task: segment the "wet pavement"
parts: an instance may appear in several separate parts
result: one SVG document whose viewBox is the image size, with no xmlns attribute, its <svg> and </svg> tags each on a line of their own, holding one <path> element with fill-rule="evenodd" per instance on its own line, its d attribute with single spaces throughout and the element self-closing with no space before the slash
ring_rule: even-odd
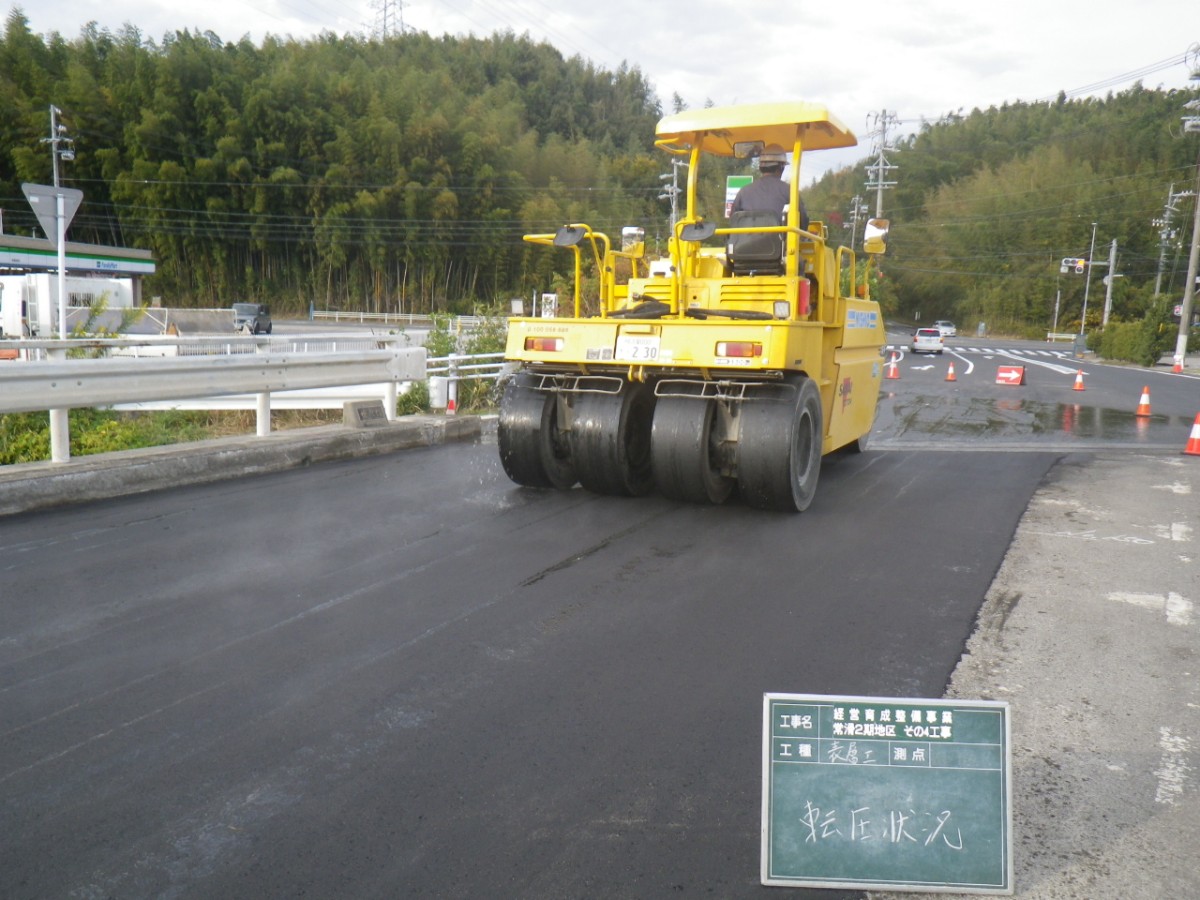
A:
<svg viewBox="0 0 1200 900">
<path fill-rule="evenodd" d="M 1200 376 L 1174 373 L 1167 366 L 1150 369 L 1107 364 L 1089 358 L 1079 360 L 1035 342 L 1009 342 L 984 346 L 950 340 L 942 355 L 915 357 L 898 344 L 886 359 L 896 361 L 894 378 L 885 378 L 871 446 L 881 449 L 914 449 L 918 448 L 1078 450 L 1095 449 L 1183 450 L 1200 407 Z M 1021 383 L 1000 382 L 1002 366 L 1021 368 Z M 1149 399 L 1148 409 L 1138 410 L 1143 399 Z"/>
</svg>

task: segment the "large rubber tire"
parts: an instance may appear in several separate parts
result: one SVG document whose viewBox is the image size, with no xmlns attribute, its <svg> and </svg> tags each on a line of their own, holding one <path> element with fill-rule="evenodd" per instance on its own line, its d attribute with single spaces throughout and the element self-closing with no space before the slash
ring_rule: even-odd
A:
<svg viewBox="0 0 1200 900">
<path fill-rule="evenodd" d="M 658 491 L 668 498 L 688 502 L 721 504 L 728 498 L 735 484 L 734 480 L 723 475 L 714 464 L 716 457 L 714 426 L 717 408 L 714 400 L 680 397 L 665 397 L 658 400 L 654 413 L 651 442 L 654 477 Z"/>
<path fill-rule="evenodd" d="M 654 486 L 651 456 L 651 433 L 655 402 L 654 390 L 642 383 L 626 383 L 619 394 L 579 394 L 575 402 L 570 441 L 571 455 L 581 486 L 596 493 L 623 496 L 642 496 L 650 493 Z"/>
<path fill-rule="evenodd" d="M 742 498 L 750 505 L 758 508 L 801 512 L 808 508 L 815 494 L 820 470 L 823 436 L 823 419 L 819 390 L 811 379 L 801 376 L 788 380 L 795 392 L 783 399 L 755 399 L 742 403 L 738 456 L 738 482 Z"/>
<path fill-rule="evenodd" d="M 501 402 L 497 433 L 500 457 L 505 473 L 517 484 L 532 487 L 568 489 L 578 481 L 570 456 L 567 440 L 557 429 L 557 402 L 555 394 L 533 390 L 528 376 L 519 375 L 506 385 Z"/>
</svg>

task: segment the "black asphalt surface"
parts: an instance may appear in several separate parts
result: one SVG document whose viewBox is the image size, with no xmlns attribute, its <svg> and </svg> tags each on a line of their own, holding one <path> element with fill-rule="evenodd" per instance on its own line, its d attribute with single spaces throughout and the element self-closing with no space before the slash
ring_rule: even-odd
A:
<svg viewBox="0 0 1200 900">
<path fill-rule="evenodd" d="M 827 458 L 816 501 L 804 515 L 766 514 L 735 503 L 720 508 L 519 489 L 503 477 L 493 444 L 447 445 L 0 520 L 0 897 L 771 897 L 759 883 L 762 694 L 766 691 L 940 697 L 1029 497 L 1059 453 L 871 452 Z M 838 892 L 791 891 L 789 896 L 838 897 Z"/>
</svg>

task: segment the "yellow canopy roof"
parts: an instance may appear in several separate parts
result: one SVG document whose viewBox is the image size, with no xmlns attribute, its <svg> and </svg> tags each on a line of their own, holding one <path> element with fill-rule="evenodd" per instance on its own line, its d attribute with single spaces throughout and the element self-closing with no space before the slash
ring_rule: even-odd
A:
<svg viewBox="0 0 1200 900">
<path fill-rule="evenodd" d="M 681 150 L 698 145 L 705 152 L 723 156 L 733 156 L 733 146 L 735 142 L 760 140 L 767 144 L 776 143 L 790 151 L 797 136 L 801 138 L 803 151 L 855 146 L 858 140 L 824 105 L 799 101 L 780 102 L 696 109 L 664 117 L 658 124 L 656 131 L 658 145 Z"/>
</svg>

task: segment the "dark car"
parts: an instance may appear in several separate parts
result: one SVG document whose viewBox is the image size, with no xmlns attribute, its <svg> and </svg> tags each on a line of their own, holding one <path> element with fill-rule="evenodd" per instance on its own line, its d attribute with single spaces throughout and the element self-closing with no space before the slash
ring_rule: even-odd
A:
<svg viewBox="0 0 1200 900">
<path fill-rule="evenodd" d="M 261 333 L 272 334 L 272 322 L 269 308 L 266 304 L 254 303 L 234 303 L 232 308 L 234 313 L 234 331 L 246 331 L 256 335 Z"/>
</svg>

